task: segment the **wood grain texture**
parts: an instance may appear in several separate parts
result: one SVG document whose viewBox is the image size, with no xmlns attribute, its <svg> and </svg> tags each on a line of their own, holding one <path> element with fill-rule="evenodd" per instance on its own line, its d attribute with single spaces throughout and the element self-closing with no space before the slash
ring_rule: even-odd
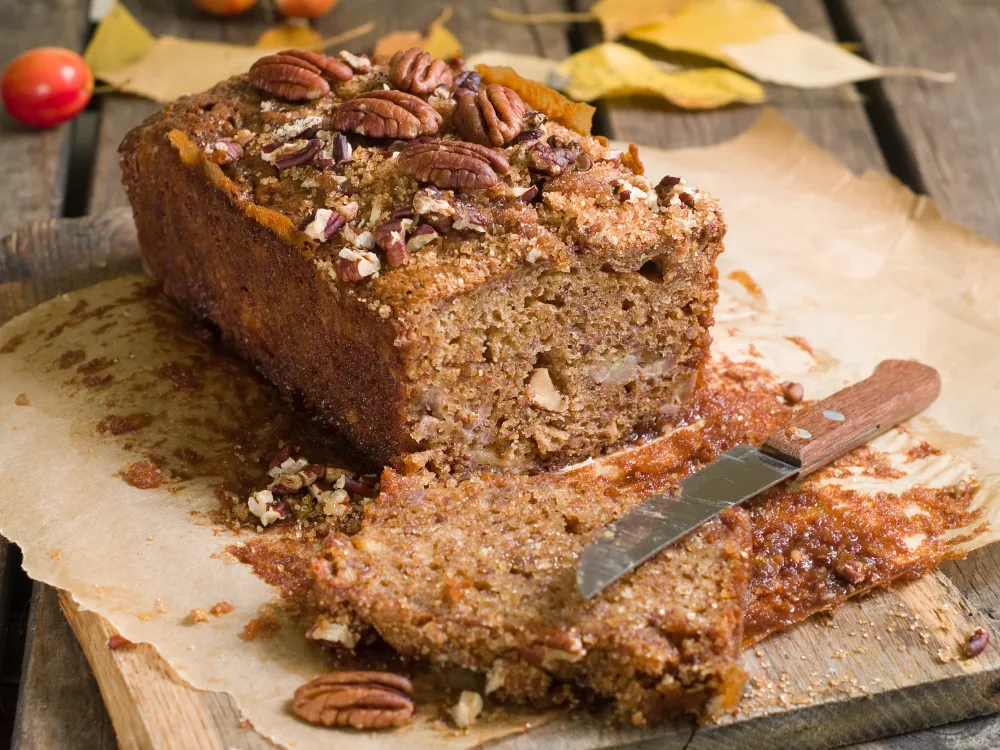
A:
<svg viewBox="0 0 1000 750">
<path fill-rule="evenodd" d="M 995 126 L 1000 116 L 1000 44 L 1000 5 L 986 0 L 843 0 L 861 35 L 866 49 L 876 63 L 893 66 L 912 66 L 957 73 L 956 83 L 942 84 L 910 77 L 887 78 L 881 83 L 929 191 L 945 213 L 995 241 L 1000 241 L 1000 215 L 995 208 L 1000 200 L 1000 136 Z"/>
<path fill-rule="evenodd" d="M 828 90 L 804 90 L 767 86 L 769 103 L 819 145 L 830 152 L 856 172 L 884 168 L 884 161 L 861 103 L 851 87 Z M 651 97 L 617 99 L 603 102 L 611 132 L 605 135 L 641 144 L 669 148 L 704 146 L 730 139 L 747 128 L 760 114 L 759 107 L 737 106 L 707 112 L 691 112 L 680 110 Z M 832 38 L 832 31 L 821 0 L 776 0 L 778 4 L 797 25 L 824 38 Z M 585 37 L 591 42 L 598 38 L 597 25 L 589 25 Z M 575 0 L 575 6 L 581 10 L 590 7 L 595 0 Z M 647 48 L 655 54 L 661 54 L 653 48 Z"/>
<path fill-rule="evenodd" d="M 0 110 L 0 160 L 4 173 L 4 195 L 0 207 L 0 237 L 25 223 L 58 215 L 62 203 L 71 125 L 67 124 L 43 131 L 22 126 Z M 60 46 L 78 50 L 83 40 L 87 5 L 86 0 L 34 0 L 30 2 L 3 2 L 0 26 L 0 69 L 21 52 L 36 46 Z"/>
<path fill-rule="evenodd" d="M 248 13 L 233 19 L 218 19 L 201 12 L 191 2 L 174 0 L 124 0 L 126 7 L 155 35 L 169 34 L 192 39 L 247 44 L 252 44 L 263 30 L 275 20 L 269 4 L 261 3 Z M 125 134 L 133 127 L 160 109 L 162 105 L 138 97 L 115 94 L 107 94 L 102 97 L 88 212 L 97 213 L 128 205 L 122 185 L 117 149 Z"/>
<path fill-rule="evenodd" d="M 26 651 L 12 745 L 15 750 L 53 750 L 57 748 L 86 748 L 90 750 L 112 750 L 117 747 L 109 718 L 97 689 L 96 683 L 78 643 L 74 638 L 60 610 L 57 590 L 43 584 L 36 583 L 33 590 L 28 628 Z"/>
<path fill-rule="evenodd" d="M 69 595 L 61 591 L 59 600 L 73 633 L 86 653 L 99 683 L 122 749 L 193 750 L 224 750 L 235 747 L 245 750 L 274 750 L 275 746 L 248 726 L 241 725 L 241 716 L 231 697 L 225 694 L 194 690 L 180 679 L 149 644 L 127 644 L 115 649 L 109 648 L 109 640 L 117 631 L 105 620 L 94 613 L 81 611 Z M 82 744 L 71 747 L 89 748 Z"/>
<path fill-rule="evenodd" d="M 878 364 L 871 376 L 808 407 L 796 415 L 782 429 L 768 437 L 760 449 L 800 468 L 802 476 L 824 466 L 850 450 L 868 441 L 921 412 L 936 399 L 940 391 L 940 377 L 935 369 L 915 361 L 886 360 Z"/>
</svg>

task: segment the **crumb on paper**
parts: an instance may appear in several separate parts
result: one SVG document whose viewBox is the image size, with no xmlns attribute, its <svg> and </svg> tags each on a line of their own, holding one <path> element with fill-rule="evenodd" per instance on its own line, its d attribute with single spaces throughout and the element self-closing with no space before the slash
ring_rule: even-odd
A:
<svg viewBox="0 0 1000 750">
<path fill-rule="evenodd" d="M 207 622 L 210 618 L 209 610 L 202 608 L 193 608 L 189 614 L 189 619 L 192 624 L 198 624 L 196 623 Z"/>
<path fill-rule="evenodd" d="M 260 617 L 252 619 L 246 623 L 240 635 L 241 639 L 249 641 L 255 640 L 259 637 L 265 641 L 273 639 L 281 627 L 280 623 L 271 615 L 265 615 Z"/>
<path fill-rule="evenodd" d="M 482 697 L 478 692 L 468 691 L 463 691 L 461 694 L 457 703 L 449 709 L 451 715 L 454 723 L 458 728 L 466 728 L 472 725 L 483 710 L 483 701 Z"/>
<path fill-rule="evenodd" d="M 213 605 L 209 612 L 213 615 L 218 616 L 232 612 L 234 608 L 228 601 L 222 600 Z"/>
<path fill-rule="evenodd" d="M 18 406 L 29 406 L 30 402 L 27 394 L 23 392 L 16 395 L 14 403 Z"/>
</svg>

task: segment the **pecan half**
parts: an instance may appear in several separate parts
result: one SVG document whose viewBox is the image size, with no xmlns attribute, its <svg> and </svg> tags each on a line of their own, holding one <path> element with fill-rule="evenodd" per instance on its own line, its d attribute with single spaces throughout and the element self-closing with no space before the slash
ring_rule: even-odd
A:
<svg viewBox="0 0 1000 750">
<path fill-rule="evenodd" d="M 398 89 L 420 95 L 430 94 L 437 87 L 441 85 L 450 87 L 453 81 L 452 72 L 445 61 L 431 58 L 430 54 L 417 47 L 397 51 L 390 60 L 388 76 Z"/>
<path fill-rule="evenodd" d="M 461 89 L 456 93 L 456 105 L 453 117 L 454 127 L 465 140 L 488 146 L 501 147 L 510 143 L 521 132 L 525 106 L 519 95 L 511 89 L 498 84 L 490 84 L 480 90 L 477 94 Z"/>
<path fill-rule="evenodd" d="M 383 672 L 340 672 L 322 675 L 296 689 L 293 701 L 293 709 L 296 715 L 309 723 L 343 727 L 347 726 L 357 729 L 380 729 L 400 726 L 409 722 L 414 712 L 414 706 L 411 699 L 412 687 L 408 679 L 399 675 Z"/>
<path fill-rule="evenodd" d="M 417 97 L 400 91 L 388 90 L 376 90 L 344 102 L 333 115 L 331 122 L 333 128 L 342 131 L 349 131 L 375 138 L 397 138 L 409 140 L 422 135 L 435 135 L 442 124 L 442 117 L 429 105 Z"/>
<path fill-rule="evenodd" d="M 419 181 L 432 183 L 441 188 L 482 189 L 496 184 L 499 180 L 498 173 L 506 173 L 509 169 L 509 163 L 503 155 L 482 145 L 456 141 L 438 141 L 409 144 L 399 155 L 398 164 L 401 171 Z"/>
<path fill-rule="evenodd" d="M 278 53 L 260 58 L 251 66 L 248 76 L 251 84 L 258 89 L 290 101 L 304 101 L 317 98 L 330 92 L 329 80 L 344 81 L 353 77 L 353 72 L 349 66 L 333 58 L 318 53 L 301 50 L 285 50 Z"/>
</svg>

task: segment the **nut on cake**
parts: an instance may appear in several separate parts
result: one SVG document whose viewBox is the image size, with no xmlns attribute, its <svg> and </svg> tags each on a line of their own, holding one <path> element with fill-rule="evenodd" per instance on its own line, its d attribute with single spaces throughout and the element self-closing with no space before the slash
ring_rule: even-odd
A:
<svg viewBox="0 0 1000 750">
<path fill-rule="evenodd" d="M 123 172 L 147 269 L 179 303 L 216 324 L 228 343 L 257 366 L 287 397 L 303 404 L 378 463 L 417 453 L 433 468 L 533 470 L 566 464 L 667 425 L 690 391 L 709 347 L 724 222 L 717 202 L 674 177 L 650 183 L 631 152 L 624 157 L 605 141 L 571 131 L 526 106 L 515 91 L 411 50 L 382 65 L 349 53 L 334 57 L 291 50 L 259 60 L 250 72 L 171 104 L 128 134 L 121 148 Z"/>
</svg>

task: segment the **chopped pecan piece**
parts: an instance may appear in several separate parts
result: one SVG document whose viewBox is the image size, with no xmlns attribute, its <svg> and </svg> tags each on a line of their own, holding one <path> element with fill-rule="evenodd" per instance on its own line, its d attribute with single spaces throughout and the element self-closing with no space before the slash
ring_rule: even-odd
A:
<svg viewBox="0 0 1000 750">
<path fill-rule="evenodd" d="M 321 151 L 323 144 L 320 139 L 312 138 L 310 139 L 299 139 L 276 145 L 270 148 L 261 149 L 261 158 L 266 162 L 273 164 L 279 171 L 308 163 Z"/>
<path fill-rule="evenodd" d="M 800 403 L 804 397 L 804 388 L 801 383 L 792 381 L 786 381 L 781 384 L 782 390 L 782 395 L 786 403 L 790 405 Z"/>
<path fill-rule="evenodd" d="M 974 658 L 983 652 L 989 643 L 990 639 L 990 632 L 981 627 L 977 627 L 973 632 L 968 635 L 965 646 L 965 653 L 968 658 Z"/>
<path fill-rule="evenodd" d="M 352 69 L 356 73 L 364 74 L 372 72 L 372 63 L 368 56 L 363 54 L 356 55 L 346 50 L 342 50 L 338 53 L 337 57 Z"/>
<path fill-rule="evenodd" d="M 419 181 L 432 183 L 441 188 L 480 189 L 490 187 L 499 181 L 498 173 L 506 173 L 509 169 L 509 163 L 503 155 L 482 145 L 455 141 L 439 141 L 409 144 L 399 155 L 398 162 L 401 171 Z"/>
<path fill-rule="evenodd" d="M 411 217 L 389 217 L 391 218 L 374 230 L 375 241 L 386 253 L 387 262 L 391 266 L 396 267 L 404 264 L 409 256 L 406 237 L 407 232 L 414 222 Z"/>
<path fill-rule="evenodd" d="M 524 130 L 515 137 L 512 142 L 514 144 L 518 144 L 541 139 L 545 132 L 540 128 L 533 128 L 529 130 Z"/>
<path fill-rule="evenodd" d="M 231 139 L 226 138 L 207 144 L 204 149 L 204 152 L 209 161 L 221 165 L 231 164 L 243 157 L 244 153 L 243 149 L 240 144 Z"/>
<path fill-rule="evenodd" d="M 445 61 L 431 58 L 430 54 L 417 47 L 397 51 L 391 58 L 389 64 L 389 78 L 398 89 L 420 95 L 427 95 L 440 85 L 451 87 L 453 77 L 450 69 Z"/>
<path fill-rule="evenodd" d="M 400 726 L 409 722 L 414 712 L 414 706 L 411 699 L 412 687 L 408 679 L 399 675 L 383 672 L 341 672 L 322 675 L 295 690 L 293 709 L 296 715 L 309 723 L 343 727 L 347 726 L 357 729 L 380 729 Z"/>
<path fill-rule="evenodd" d="M 318 53 L 301 50 L 286 50 L 260 58 L 250 67 L 249 80 L 253 86 L 263 91 L 290 101 L 305 101 L 318 98 L 330 92 L 329 80 L 344 81 L 350 79 L 353 75 L 351 68 L 336 59 Z"/>
<path fill-rule="evenodd" d="M 453 123 L 457 131 L 465 140 L 488 146 L 501 147 L 509 144 L 521 132 L 525 106 L 519 95 L 511 89 L 498 84 L 490 84 L 476 93 L 460 90 L 456 94 L 456 106 L 453 117 Z"/>
<path fill-rule="evenodd" d="M 438 233 L 433 227 L 428 224 L 420 224 L 413 232 L 406 244 L 407 252 L 415 252 L 421 249 L 439 237 Z"/>
<path fill-rule="evenodd" d="M 473 70 L 463 70 L 454 80 L 456 88 L 465 89 L 470 91 L 476 93 L 480 90 L 482 79 L 481 75 L 477 72 Z"/>
<path fill-rule="evenodd" d="M 553 148 L 540 141 L 529 147 L 529 171 L 538 174 L 550 177 L 560 175 L 577 165 L 578 154 L 568 149 L 562 148 Z"/>
<path fill-rule="evenodd" d="M 373 253 L 364 251 L 359 252 L 350 248 L 343 248 L 340 252 L 335 265 L 335 273 L 341 281 L 359 282 L 368 277 L 373 275 L 381 270 L 381 263 Z"/>
<path fill-rule="evenodd" d="M 320 208 L 315 210 L 303 226 L 302 231 L 317 242 L 326 242 L 346 225 L 346 218 L 339 213 L 328 209 Z"/>
<path fill-rule="evenodd" d="M 344 102 L 333 115 L 332 126 L 335 130 L 349 131 L 375 138 L 397 138 L 409 140 L 422 135 L 435 135 L 442 124 L 442 118 L 431 106 L 417 97 L 400 91 L 386 90 L 376 90 Z"/>
</svg>

